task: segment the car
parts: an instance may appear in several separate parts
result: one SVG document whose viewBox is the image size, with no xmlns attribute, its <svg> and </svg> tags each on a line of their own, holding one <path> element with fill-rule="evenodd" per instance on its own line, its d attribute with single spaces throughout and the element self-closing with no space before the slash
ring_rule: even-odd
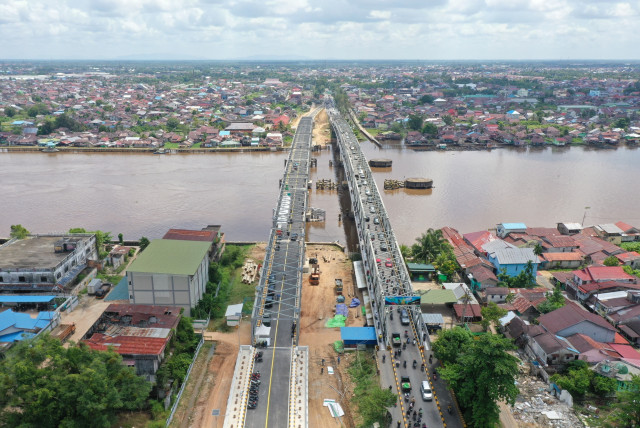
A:
<svg viewBox="0 0 640 428">
<path fill-rule="evenodd" d="M 375 213 L 375 206 L 371 205 L 369 208 L 369 210 L 371 213 Z"/>
<path fill-rule="evenodd" d="M 433 397 L 433 394 L 428 381 L 422 381 L 421 383 L 420 390 L 423 401 L 432 401 Z"/>
<path fill-rule="evenodd" d="M 380 258 L 376 258 L 376 263 L 379 265 L 381 263 L 381 259 Z"/>
<path fill-rule="evenodd" d="M 379 232 L 378 235 L 378 239 L 380 240 L 384 240 L 385 238 L 385 236 L 383 232 Z"/>
<path fill-rule="evenodd" d="M 366 222 L 369 222 L 370 218 L 369 216 L 365 216 L 364 219 Z"/>
<path fill-rule="evenodd" d="M 379 217 L 374 217 L 374 221 L 373 219 L 374 224 L 380 224 L 380 222 Z"/>
<path fill-rule="evenodd" d="M 263 315 L 263 317 L 262 324 L 268 327 L 271 326 L 271 315 L 268 313 L 267 313 Z"/>
<path fill-rule="evenodd" d="M 290 239 L 292 240 L 290 241 L 296 241 L 298 237 L 298 234 L 294 232 L 294 234 L 293 232 Z"/>
<path fill-rule="evenodd" d="M 402 325 L 409 325 L 410 323 L 410 319 L 407 310 L 403 308 L 400 313 L 400 320 Z"/>
<path fill-rule="evenodd" d="M 388 251 L 388 247 L 387 247 L 386 243 L 382 242 L 380 245 L 380 250 L 385 252 Z"/>
<path fill-rule="evenodd" d="M 385 266 L 387 267 L 391 267 L 393 266 L 392 262 L 390 258 L 387 258 L 385 262 Z"/>
</svg>

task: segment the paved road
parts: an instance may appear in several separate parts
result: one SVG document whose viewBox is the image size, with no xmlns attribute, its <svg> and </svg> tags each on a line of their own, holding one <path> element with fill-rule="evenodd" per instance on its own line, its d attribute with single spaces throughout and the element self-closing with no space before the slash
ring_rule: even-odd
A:
<svg viewBox="0 0 640 428">
<path fill-rule="evenodd" d="M 261 382 L 258 392 L 258 403 L 255 409 L 246 410 L 245 427 L 271 427 L 275 428 L 288 426 L 289 410 L 289 394 L 292 346 L 297 342 L 297 329 L 294 323 L 299 311 L 300 286 L 305 247 L 304 243 L 305 215 L 308 205 L 308 193 L 307 186 L 309 177 L 311 138 L 313 117 L 305 117 L 300 120 L 292 145 L 292 149 L 286 164 L 274 217 L 274 224 L 266 253 L 263 271 L 259 284 L 260 295 L 256 302 L 254 317 L 256 327 L 264 324 L 270 327 L 269 347 L 257 349 L 263 353 L 262 362 L 255 361 L 255 370 L 261 371 Z"/>
</svg>

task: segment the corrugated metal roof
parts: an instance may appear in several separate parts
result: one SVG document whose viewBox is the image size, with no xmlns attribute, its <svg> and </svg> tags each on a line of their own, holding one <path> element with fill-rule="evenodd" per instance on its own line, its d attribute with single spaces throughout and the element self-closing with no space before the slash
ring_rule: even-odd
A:
<svg viewBox="0 0 640 428">
<path fill-rule="evenodd" d="M 454 303 L 458 300 L 452 290 L 446 290 L 439 289 L 435 290 L 429 290 L 428 292 L 421 296 L 421 304 L 437 304 Z"/>
<path fill-rule="evenodd" d="M 426 324 L 444 324 L 444 319 L 442 315 L 443 314 L 435 313 L 424 313 L 422 314 L 423 322 Z"/>
<path fill-rule="evenodd" d="M 11 296 L 12 295 L 6 296 L 0 296 L 0 303 L 44 303 L 51 302 L 57 296 L 33 296 L 24 295 L 17 296 L 19 295 Z"/>
<path fill-rule="evenodd" d="M 517 248 L 512 248 L 498 249 L 491 252 L 491 256 L 497 259 L 501 265 L 510 264 L 525 264 L 529 261 L 535 264 L 539 263 L 538 255 L 537 257 L 532 248 Z"/>
<path fill-rule="evenodd" d="M 170 274 L 179 275 L 194 275 L 202 261 L 206 256 L 211 244 L 207 242 L 162 239 L 152 241 L 148 247 L 142 252 L 138 256 L 132 263 L 127 270 L 128 272 Z"/>
</svg>

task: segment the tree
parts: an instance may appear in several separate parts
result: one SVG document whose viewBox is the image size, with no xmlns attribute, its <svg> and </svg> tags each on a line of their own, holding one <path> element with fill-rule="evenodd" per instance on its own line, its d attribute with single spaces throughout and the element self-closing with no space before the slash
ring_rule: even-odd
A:
<svg viewBox="0 0 640 428">
<path fill-rule="evenodd" d="M 552 375 L 551 380 L 561 388 L 566 390 L 574 397 L 583 397 L 589 390 L 594 372 L 590 370 L 584 361 L 578 360 L 569 364 L 565 374 L 556 374 Z"/>
<path fill-rule="evenodd" d="M 17 109 L 11 106 L 7 107 L 5 107 L 4 112 L 6 116 L 11 118 L 15 116 L 17 113 Z"/>
<path fill-rule="evenodd" d="M 562 294 L 560 286 L 556 286 L 553 293 L 547 293 L 547 300 L 541 303 L 537 308 L 540 312 L 542 314 L 548 313 L 560 308 L 565 305 L 565 299 Z"/>
<path fill-rule="evenodd" d="M 451 247 L 447 240 L 443 237 L 442 231 L 439 229 L 435 230 L 430 228 L 418 238 L 416 238 L 417 243 L 412 246 L 412 253 L 415 260 L 426 263 L 432 263 L 438 256 L 441 253 L 451 249 Z"/>
<path fill-rule="evenodd" d="M 491 322 L 497 325 L 498 320 L 506 315 L 508 311 L 504 309 L 499 307 L 495 302 L 489 302 L 489 304 L 481 309 L 481 312 L 483 319 L 482 323 L 486 330 L 489 326 Z"/>
<path fill-rule="evenodd" d="M 437 339 L 433 342 L 432 347 L 434 355 L 443 365 L 456 364 L 459 355 L 470 345 L 473 340 L 469 331 L 461 327 L 456 326 L 452 329 L 439 331 Z"/>
<path fill-rule="evenodd" d="M 426 122 L 423 127 L 422 129 L 422 133 L 425 134 L 432 136 L 437 136 L 438 132 L 438 130 L 437 126 L 430 122 Z"/>
<path fill-rule="evenodd" d="M 400 244 L 400 252 L 403 257 L 406 263 L 409 260 L 411 260 L 411 248 L 406 245 L 402 244 L 401 246 Z"/>
<path fill-rule="evenodd" d="M 168 130 L 173 131 L 180 125 L 180 123 L 178 119 L 174 117 L 172 117 L 167 120 L 166 125 Z"/>
<path fill-rule="evenodd" d="M 64 348 L 59 340 L 48 335 L 44 335 L 34 339 L 18 342 L 0 363 L 0 402 L 4 410 L 0 414 L 0 426 L 74 427 L 78 426 L 111 427 L 117 413 L 124 410 L 139 410 L 144 406 L 152 386 L 142 378 L 137 376 L 133 369 L 122 364 L 122 357 L 112 350 L 96 351 L 81 343 Z"/>
<path fill-rule="evenodd" d="M 448 365 L 440 371 L 442 378 L 448 381 L 458 398 L 460 404 L 464 411 L 465 419 L 471 426 L 480 427 L 494 426 L 498 424 L 500 412 L 497 402 L 504 401 L 513 405 L 519 392 L 514 380 L 518 373 L 518 359 L 507 352 L 516 348 L 510 340 L 497 335 L 485 334 L 467 344 L 457 359 L 456 363 Z"/>
<path fill-rule="evenodd" d="M 448 249 L 439 254 L 433 262 L 434 267 L 441 273 L 447 276 L 447 277 L 451 277 L 458 269 L 458 264 L 452 251 Z"/>
<path fill-rule="evenodd" d="M 23 239 L 27 237 L 30 233 L 29 231 L 20 224 L 16 224 L 18 225 L 11 225 L 10 228 L 10 237 L 19 239 Z"/>
<path fill-rule="evenodd" d="M 124 243 L 123 239 L 123 235 L 124 234 L 120 233 L 118 235 L 118 240 L 119 244 L 123 245 L 122 244 Z"/>
<path fill-rule="evenodd" d="M 591 381 L 591 389 L 596 395 L 601 396 L 606 396 L 610 395 L 616 391 L 617 386 L 617 382 L 615 378 L 611 378 L 595 374 Z"/>
<path fill-rule="evenodd" d="M 449 126 L 453 125 L 454 121 L 453 117 L 450 115 L 444 115 L 443 118 L 443 122 L 448 126 Z"/>
<path fill-rule="evenodd" d="M 616 409 L 612 415 L 611 419 L 615 422 L 624 427 L 636 428 L 640 427 L 640 405 L 637 404 L 640 403 L 640 376 L 634 375 L 633 374 L 627 390 L 618 392 L 618 397 L 619 401 L 616 406 Z"/>
<path fill-rule="evenodd" d="M 46 135 L 50 134 L 54 131 L 55 127 L 55 126 L 54 122 L 50 120 L 46 120 L 42 125 L 38 127 L 37 135 Z"/>
<path fill-rule="evenodd" d="M 416 131 L 421 131 L 424 118 L 420 115 L 409 115 L 407 123 L 407 127 L 411 130 Z"/>
<path fill-rule="evenodd" d="M 630 125 L 630 119 L 626 117 L 622 118 L 619 118 L 612 122 L 611 127 L 614 128 L 620 128 L 625 129 L 629 127 Z"/>
<path fill-rule="evenodd" d="M 540 256 L 544 252 L 543 248 L 539 242 L 537 242 L 534 247 L 533 251 L 536 256 Z"/>
<path fill-rule="evenodd" d="M 618 266 L 620 263 L 617 257 L 615 256 L 608 256 L 603 262 L 604 265 L 607 266 Z"/>
<path fill-rule="evenodd" d="M 150 243 L 149 239 L 143 236 L 143 238 L 142 236 L 139 242 L 140 250 L 141 251 L 143 251 Z"/>
<path fill-rule="evenodd" d="M 419 103 L 422 104 L 433 104 L 434 100 L 435 100 L 433 96 L 425 94 L 419 98 Z"/>
</svg>

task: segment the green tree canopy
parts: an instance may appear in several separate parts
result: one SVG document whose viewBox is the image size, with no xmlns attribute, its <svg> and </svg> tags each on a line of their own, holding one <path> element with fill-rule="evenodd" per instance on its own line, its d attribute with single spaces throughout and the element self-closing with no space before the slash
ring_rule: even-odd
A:
<svg viewBox="0 0 640 428">
<path fill-rule="evenodd" d="M 4 409 L 0 414 L 0 426 L 38 427 L 111 427 L 117 413 L 126 410 L 139 410 L 144 406 L 152 386 L 142 378 L 137 376 L 133 369 L 122 364 L 122 357 L 113 351 L 95 351 L 83 344 L 75 345 L 65 349 L 59 340 L 46 335 L 36 339 L 20 342 L 11 349 L 0 363 L 0 402 Z"/>
<path fill-rule="evenodd" d="M 552 293 L 547 293 L 547 300 L 538 305 L 537 309 L 543 314 L 551 312 L 564 306 L 565 304 L 565 299 L 559 286 L 557 286 Z"/>
<path fill-rule="evenodd" d="M 150 244 L 150 240 L 144 236 L 140 238 L 140 251 L 142 251 Z"/>
<path fill-rule="evenodd" d="M 435 230 L 430 228 L 418 238 L 416 238 L 417 243 L 412 246 L 412 254 L 415 261 L 426 263 L 433 263 L 440 254 L 452 249 L 447 240 L 443 236 L 442 231 L 439 229 Z"/>
<path fill-rule="evenodd" d="M 174 117 L 172 117 L 167 120 L 166 125 L 168 130 L 173 131 L 180 125 L 180 121 L 176 118 Z"/>
<path fill-rule="evenodd" d="M 438 129 L 436 125 L 430 122 L 426 122 L 423 127 L 422 129 L 422 133 L 425 134 L 432 136 L 437 136 L 438 134 Z"/>
<path fill-rule="evenodd" d="M 613 256 L 608 256 L 603 262 L 604 265 L 607 266 L 617 266 L 621 263 L 620 262 L 617 257 Z"/>
<path fill-rule="evenodd" d="M 618 392 L 618 399 L 619 401 L 616 406 L 616 410 L 612 414 L 610 418 L 613 422 L 618 424 L 618 426 L 632 428 L 636 428 L 640 427 L 640 376 L 633 376 L 627 389 L 627 390 Z"/>
<path fill-rule="evenodd" d="M 5 107 L 4 114 L 8 117 L 12 118 L 13 117 L 17 114 L 17 109 L 11 106 Z"/>
<path fill-rule="evenodd" d="M 447 365 L 456 363 L 458 356 L 470 345 L 473 340 L 469 331 L 461 327 L 457 326 L 451 329 L 439 331 L 437 339 L 433 342 L 432 347 L 434 355 L 437 359 L 441 361 L 443 365 Z"/>
<path fill-rule="evenodd" d="M 424 118 L 420 115 L 415 115 L 411 114 L 413 115 L 409 115 L 408 119 L 407 124 L 408 129 L 415 131 L 421 131 Z"/>
<path fill-rule="evenodd" d="M 449 126 L 453 125 L 454 121 L 453 117 L 450 115 L 444 115 L 443 118 L 443 122 L 448 126 Z"/>
<path fill-rule="evenodd" d="M 19 239 L 23 239 L 27 237 L 28 236 L 30 232 L 24 227 L 20 224 L 16 224 L 18 225 L 11 225 L 10 228 L 10 237 Z"/>
<path fill-rule="evenodd" d="M 448 381 L 457 396 L 464 413 L 467 423 L 475 427 L 487 427 L 496 426 L 499 422 L 500 411 L 497 403 L 502 400 L 510 404 L 514 404 L 519 391 L 514 382 L 518 371 L 518 359 L 507 352 L 516 348 L 510 340 L 497 335 L 489 334 L 484 334 L 464 347 L 456 362 L 440 370 L 442 378 Z"/>
<path fill-rule="evenodd" d="M 419 98 L 419 103 L 422 104 L 433 104 L 434 100 L 435 100 L 433 96 L 426 94 Z"/>
<path fill-rule="evenodd" d="M 489 302 L 486 307 L 481 308 L 481 312 L 483 319 L 483 324 L 487 329 L 491 322 L 497 323 L 499 319 L 505 316 L 509 312 L 504 309 L 499 307 L 495 302 Z"/>
</svg>

